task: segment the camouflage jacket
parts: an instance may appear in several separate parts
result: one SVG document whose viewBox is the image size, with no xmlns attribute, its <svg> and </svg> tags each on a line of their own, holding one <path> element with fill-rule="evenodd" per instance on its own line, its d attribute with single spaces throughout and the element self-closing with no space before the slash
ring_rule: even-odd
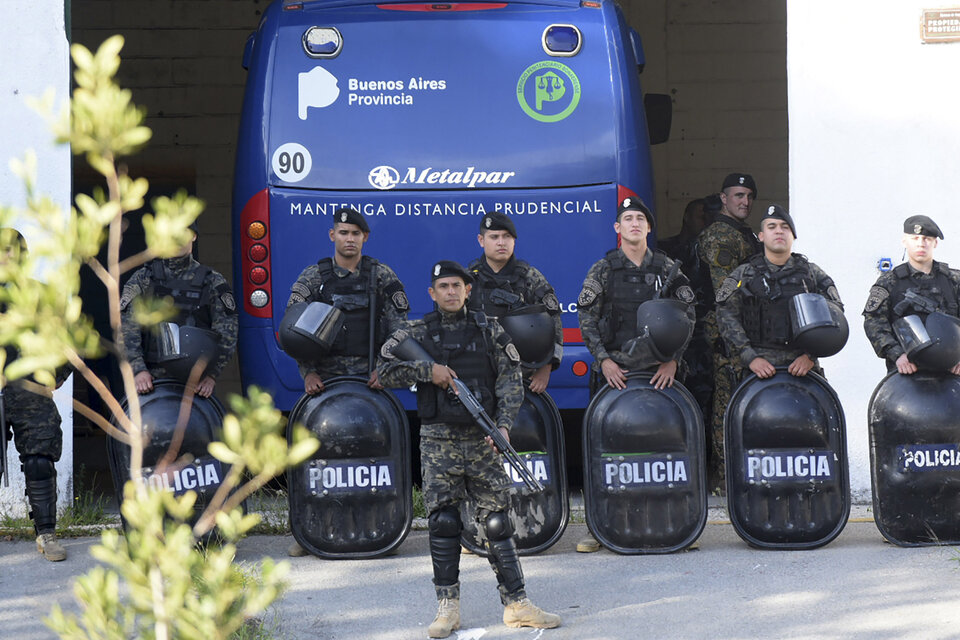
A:
<svg viewBox="0 0 960 640">
<path fill-rule="evenodd" d="M 238 319 L 235 300 L 229 285 L 221 274 L 211 269 L 203 280 L 203 287 L 209 301 L 209 314 L 211 321 L 210 329 L 217 333 L 219 350 L 217 360 L 208 367 L 207 373 L 215 379 L 233 356 L 237 345 Z M 147 332 L 134 319 L 132 301 L 150 289 L 153 283 L 152 269 L 149 263 L 136 271 L 126 283 L 121 296 L 121 330 L 124 354 L 133 368 L 135 374 L 149 369 L 143 357 L 146 349 L 142 339 Z M 178 279 L 188 279 L 204 267 L 191 256 L 187 256 L 161 260 L 165 272 Z M 162 369 L 152 366 L 149 371 L 157 377 L 163 375 Z"/>
<path fill-rule="evenodd" d="M 496 366 L 496 379 L 494 393 L 496 400 L 496 415 L 490 416 L 499 428 L 511 430 L 524 397 L 524 391 L 518 355 L 511 342 L 505 348 L 496 340 L 505 332 L 495 318 L 489 318 L 486 329 L 487 343 L 491 346 Z M 377 365 L 380 381 L 385 387 L 399 388 L 432 383 L 432 363 L 427 361 L 403 361 L 396 358 L 391 350 L 408 336 L 422 343 L 430 339 L 426 323 L 421 319 L 408 322 L 385 342 L 381 349 Z M 483 435 L 479 427 L 452 434 L 450 428 L 442 425 L 422 425 L 420 434 L 433 437 L 466 437 L 473 438 Z M 441 326 L 453 329 L 472 320 L 462 310 L 453 314 L 441 313 Z"/>
<path fill-rule="evenodd" d="M 708 272 L 700 285 L 702 291 L 698 291 L 702 296 L 705 307 L 706 326 L 705 332 L 711 342 L 717 339 L 715 304 L 715 295 L 720 289 L 725 278 L 739 265 L 755 254 L 763 250 L 762 245 L 748 225 L 722 213 L 716 215 L 714 221 L 697 236 L 697 251 L 702 267 Z"/>
<path fill-rule="evenodd" d="M 787 365 L 803 354 L 802 350 L 768 347 L 757 347 L 751 344 L 743 325 L 743 305 L 746 289 L 754 278 L 762 276 L 752 264 L 748 262 L 737 267 L 724 281 L 716 295 L 716 313 L 720 334 L 726 343 L 731 354 L 739 354 L 740 364 L 746 367 L 757 357 L 762 357 L 775 366 Z M 842 307 L 842 302 L 832 279 L 814 263 L 810 262 L 808 266 L 808 274 L 816 284 L 814 293 L 819 293 Z M 783 266 L 775 266 L 763 257 L 767 269 L 772 272 L 795 267 L 799 259 L 806 260 L 797 254 L 793 254 Z"/>
<path fill-rule="evenodd" d="M 620 350 L 608 351 L 603 337 L 605 333 L 602 325 L 611 320 L 604 317 L 605 303 L 610 302 L 610 285 L 609 278 L 612 267 L 607 256 L 594 263 L 588 272 L 578 299 L 578 316 L 581 332 L 584 342 L 594 359 L 594 367 L 598 369 L 603 360 L 611 358 L 620 365 L 630 369 L 642 369 L 657 364 L 650 354 L 642 355 L 630 355 Z M 670 285 L 665 297 L 674 297 L 688 305 L 687 314 L 692 323 L 695 319 L 695 312 L 694 308 L 695 296 L 684 275 L 680 272 L 674 282 Z M 618 254 L 625 262 L 627 270 L 636 270 L 638 274 L 653 273 L 654 252 L 648 249 L 639 267 L 627 258 L 622 249 L 617 249 Z M 663 253 L 664 262 L 656 275 L 660 283 L 665 282 L 675 262 Z M 687 345 L 685 344 L 676 355 L 676 360 L 680 360 Z"/>
<path fill-rule="evenodd" d="M 934 261 L 931 273 L 927 274 L 914 268 L 908 263 L 904 263 L 895 269 L 882 274 L 871 288 L 863 313 L 864 319 L 864 330 L 877 355 L 891 363 L 895 362 L 904 352 L 893 331 L 892 324 L 895 320 L 916 312 L 911 308 L 902 309 L 900 314 L 894 310 L 900 300 L 891 298 L 891 294 L 895 294 L 898 288 L 896 269 L 907 269 L 908 288 L 915 289 L 936 304 L 937 310 L 956 316 L 956 309 L 951 309 L 947 299 L 960 299 L 960 270 L 952 269 L 945 263 Z M 937 280 L 945 276 L 952 285 L 953 292 L 941 292 L 936 288 Z"/>
<path fill-rule="evenodd" d="M 403 287 L 394 271 L 384 263 L 376 262 L 376 275 L 377 309 L 381 330 L 380 335 L 376 336 L 375 353 L 388 335 L 401 326 L 406 319 L 409 306 Z M 305 378 L 308 373 L 316 373 L 323 379 L 341 375 L 368 376 L 372 368 L 367 356 L 331 356 L 319 363 L 311 363 L 297 362 L 301 376 Z M 319 291 L 322 286 L 322 280 L 318 264 L 314 263 L 305 268 L 292 286 L 286 307 L 298 302 L 313 302 L 319 300 L 314 292 Z M 358 279 L 362 277 L 359 267 L 356 271 L 351 271 L 333 263 L 333 272 L 336 277 Z M 393 295 L 387 295 L 385 290 L 395 283 L 400 285 L 399 291 Z"/>
<path fill-rule="evenodd" d="M 560 307 L 554 289 L 539 270 L 523 261 L 519 261 L 513 255 L 500 272 L 493 272 L 483 255 L 469 264 L 468 270 L 475 279 L 471 296 L 467 304 L 468 308 L 483 311 L 490 315 L 488 310 L 481 308 L 478 288 L 491 289 L 500 288 L 509 289 L 511 293 L 519 296 L 519 300 L 510 307 L 542 304 L 551 316 L 554 327 L 554 352 L 550 363 L 555 370 L 561 363 L 563 352 L 563 333 Z M 513 283 L 515 273 L 518 281 Z"/>
</svg>

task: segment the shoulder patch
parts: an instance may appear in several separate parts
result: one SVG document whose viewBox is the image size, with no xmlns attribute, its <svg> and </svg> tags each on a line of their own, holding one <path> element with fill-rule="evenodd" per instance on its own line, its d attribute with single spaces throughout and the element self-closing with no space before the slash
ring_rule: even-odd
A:
<svg viewBox="0 0 960 640">
<path fill-rule="evenodd" d="M 885 288 L 875 285 L 871 287 L 867 301 L 864 310 L 865 313 L 873 313 L 877 311 L 885 300 L 889 297 L 889 293 Z"/>
<path fill-rule="evenodd" d="M 718 303 L 725 302 L 734 292 L 739 286 L 738 281 L 728 276 L 723 282 L 721 288 L 717 291 L 715 299 Z"/>
<path fill-rule="evenodd" d="M 542 301 L 547 310 L 551 312 L 555 312 L 559 310 L 559 301 L 554 293 L 549 293 L 542 297 Z"/>
<path fill-rule="evenodd" d="M 409 311 L 409 302 L 403 290 L 395 291 L 391 296 L 391 301 L 398 311 L 405 312 Z"/>
<path fill-rule="evenodd" d="M 734 266 L 734 256 L 727 248 L 722 248 L 717 251 L 715 262 L 718 266 L 725 267 L 729 267 Z"/>
<path fill-rule="evenodd" d="M 687 285 L 684 285 L 676 289 L 674 293 L 675 297 L 685 303 L 689 304 L 694 303 L 695 297 L 694 293 L 691 287 Z"/>
<path fill-rule="evenodd" d="M 142 290 L 139 284 L 133 283 L 134 284 L 129 284 L 124 288 L 122 296 L 120 300 L 120 310 L 123 311 L 128 307 L 132 300 L 141 294 Z"/>
<path fill-rule="evenodd" d="M 520 363 L 520 356 L 514 344 L 511 342 L 506 345 L 504 350 L 510 360 L 515 364 Z"/>
<path fill-rule="evenodd" d="M 591 306 L 602 291 L 602 287 L 599 282 L 589 277 L 584 283 L 578 298 L 578 307 L 587 307 Z"/>
<path fill-rule="evenodd" d="M 301 301 L 305 301 L 311 296 L 311 292 L 309 287 L 303 283 L 297 281 L 292 285 L 291 290 L 293 294 L 299 296 Z"/>
<path fill-rule="evenodd" d="M 232 312 L 236 310 L 236 303 L 232 292 L 225 292 L 220 295 L 220 299 L 226 309 Z"/>
</svg>

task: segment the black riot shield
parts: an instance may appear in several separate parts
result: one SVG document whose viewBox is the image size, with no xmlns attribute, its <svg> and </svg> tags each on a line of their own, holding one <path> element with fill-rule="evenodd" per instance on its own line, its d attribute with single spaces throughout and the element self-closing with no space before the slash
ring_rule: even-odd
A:
<svg viewBox="0 0 960 640">
<path fill-rule="evenodd" d="M 841 532 L 847 521 L 850 506 L 844 413 L 836 393 L 823 377 L 813 372 L 801 377 L 790 375 L 784 367 L 777 367 L 777 374 L 764 380 L 751 374 L 734 390 L 724 418 L 727 500 L 730 519 L 737 533 L 751 546 L 775 549 L 811 549 L 827 544 Z"/>
<path fill-rule="evenodd" d="M 584 492 L 586 521 L 593 535 L 607 548 L 622 554 L 650 554 L 674 552 L 690 545 L 699 537 L 706 523 L 707 500 L 703 419 L 695 399 L 679 382 L 660 391 L 650 384 L 652 374 L 647 371 L 627 374 L 627 389 L 619 390 L 606 385 L 594 396 L 585 413 L 583 427 Z"/>
<path fill-rule="evenodd" d="M 515 423 L 510 433 L 510 441 L 532 474 L 545 487 L 542 492 L 532 493 L 509 463 L 504 462 L 504 469 L 513 482 L 510 500 L 509 516 L 514 527 L 517 550 L 522 555 L 530 555 L 546 550 L 560 538 L 569 520 L 569 496 L 566 474 L 565 451 L 562 420 L 553 399 L 546 393 L 538 394 L 527 389 Z M 475 519 L 475 503 L 469 499 L 461 502 L 461 519 L 463 523 L 462 544 L 478 555 L 486 555 L 485 536 Z"/>
<path fill-rule="evenodd" d="M 900 546 L 960 544 L 960 442 L 960 378 L 949 374 L 920 372 L 912 375 L 902 375 L 894 371 L 883 379 L 873 393 L 868 409 L 872 485 L 875 524 L 886 539 Z"/>
<path fill-rule="evenodd" d="M 289 414 L 289 425 L 302 424 L 320 440 L 320 447 L 312 459 L 287 472 L 291 529 L 296 542 L 313 555 L 329 559 L 374 557 L 391 551 L 401 544 L 410 530 L 413 514 L 409 424 L 402 406 L 392 392 L 368 388 L 366 378 L 342 376 L 324 381 L 325 390 L 317 395 L 303 395 Z"/>
<path fill-rule="evenodd" d="M 222 483 L 230 467 L 210 455 L 207 450 L 209 444 L 219 438 L 225 411 L 220 402 L 213 396 L 206 398 L 195 396 L 183 423 L 181 419 L 182 401 L 186 389 L 180 382 L 168 379 L 154 380 L 154 390 L 150 393 L 139 396 L 143 427 L 146 435 L 142 464 L 142 476 L 150 485 L 168 490 L 179 496 L 189 491 L 197 492 L 197 499 L 194 509 L 194 518 L 198 518 Z M 118 500 L 122 500 L 123 486 L 130 477 L 130 446 L 113 438 L 108 438 L 107 443 L 109 464 Z M 124 411 L 129 415 L 128 401 L 125 397 L 122 404 Z"/>
</svg>

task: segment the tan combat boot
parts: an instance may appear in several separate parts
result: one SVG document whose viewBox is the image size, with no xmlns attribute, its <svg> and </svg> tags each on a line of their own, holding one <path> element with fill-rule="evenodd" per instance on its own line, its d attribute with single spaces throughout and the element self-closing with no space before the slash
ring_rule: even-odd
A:
<svg viewBox="0 0 960 640">
<path fill-rule="evenodd" d="M 503 617 L 504 625 L 515 628 L 523 627 L 546 628 L 555 628 L 560 626 L 562 620 L 558 615 L 546 612 L 535 605 L 526 597 L 519 601 L 511 603 L 505 606 Z"/>
<path fill-rule="evenodd" d="M 576 551 L 582 553 L 592 553 L 600 550 L 600 544 L 593 535 L 589 533 L 576 544 Z"/>
<path fill-rule="evenodd" d="M 428 628 L 428 638 L 446 638 L 454 631 L 460 628 L 460 604 L 459 599 L 442 598 L 439 602 L 438 611 L 434 620 Z"/>
<path fill-rule="evenodd" d="M 56 538 L 54 533 L 40 534 L 36 539 L 37 547 L 38 552 L 43 555 L 45 559 L 52 562 L 56 562 L 65 560 L 67 556 L 66 551 Z"/>
</svg>

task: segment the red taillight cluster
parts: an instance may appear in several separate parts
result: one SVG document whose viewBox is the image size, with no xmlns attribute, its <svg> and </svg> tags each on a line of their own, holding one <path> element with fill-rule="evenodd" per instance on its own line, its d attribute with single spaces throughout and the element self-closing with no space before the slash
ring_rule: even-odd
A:
<svg viewBox="0 0 960 640">
<path fill-rule="evenodd" d="M 270 261 L 269 204 L 268 191 L 264 189 L 253 196 L 246 204 L 241 214 L 240 228 L 241 240 L 241 271 L 243 278 L 243 300 L 244 310 L 253 317 L 271 318 L 272 285 L 270 275 Z"/>
</svg>

